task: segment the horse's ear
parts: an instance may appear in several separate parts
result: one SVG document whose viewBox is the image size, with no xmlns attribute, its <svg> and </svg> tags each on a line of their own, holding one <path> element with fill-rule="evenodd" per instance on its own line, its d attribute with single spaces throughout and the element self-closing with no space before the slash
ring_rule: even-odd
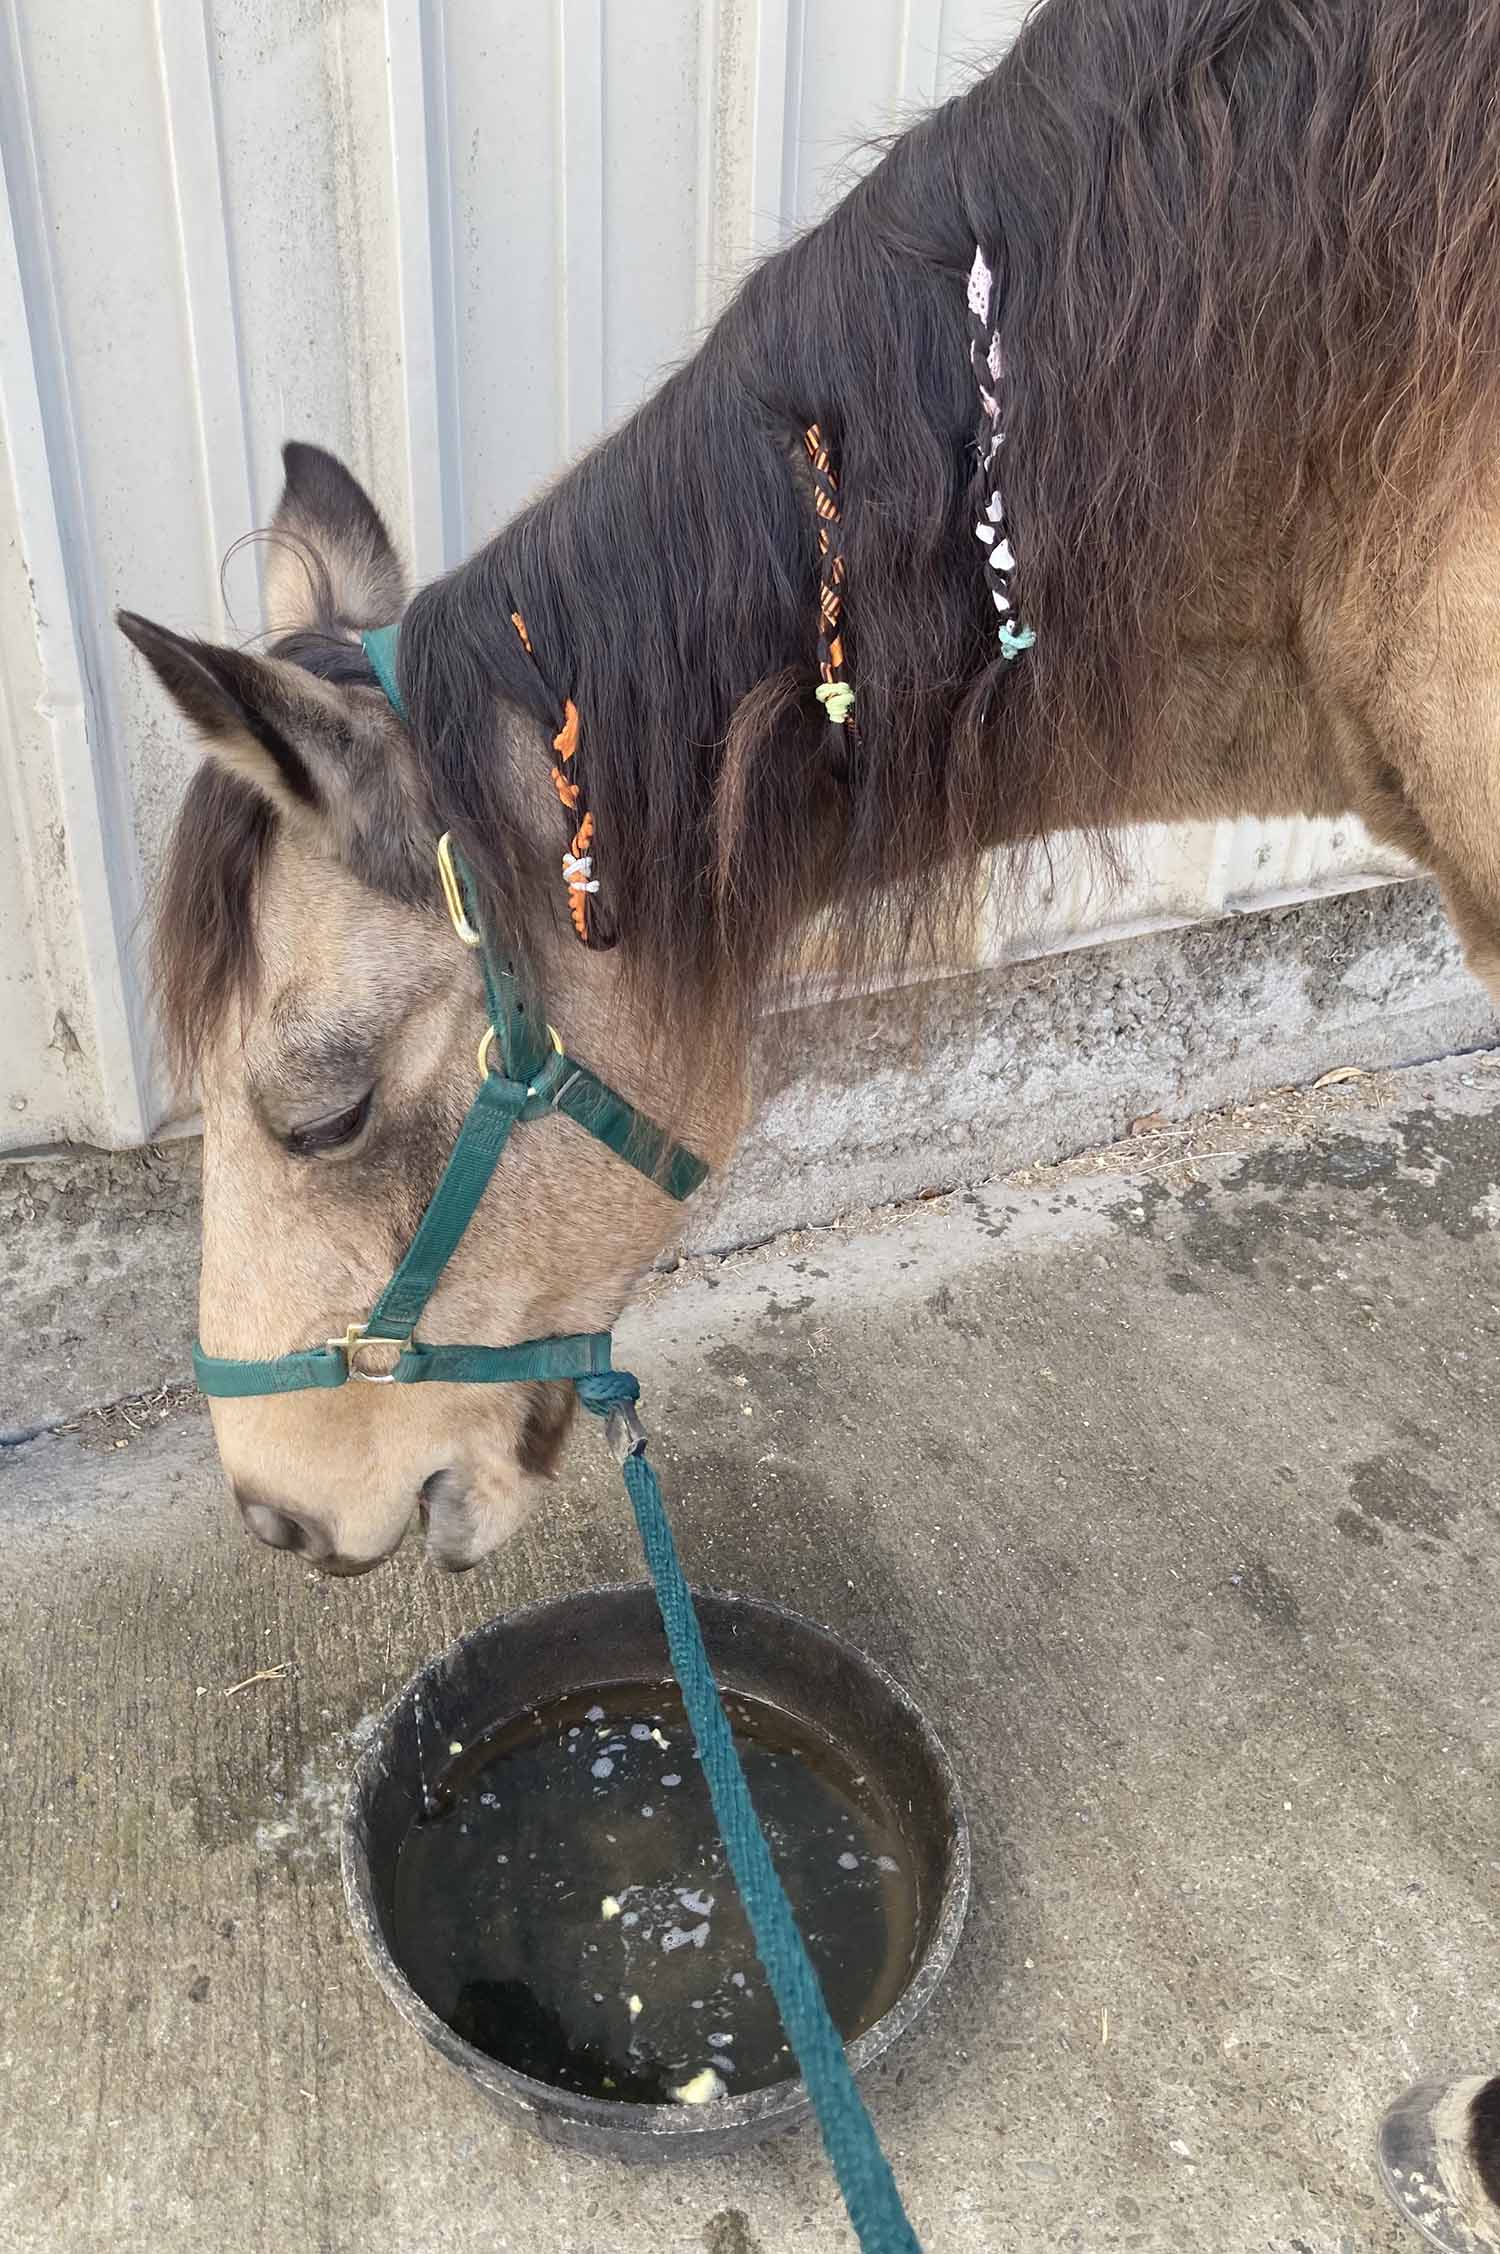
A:
<svg viewBox="0 0 1500 2254">
<path fill-rule="evenodd" d="M 330 715 L 319 686 L 288 665 L 178 634 L 138 615 L 124 611 L 117 613 L 118 627 L 147 660 L 184 715 L 204 737 L 214 757 L 249 781 L 283 811 L 305 817 L 318 814 L 328 803 L 328 791 L 319 778 L 318 738 L 329 735 Z"/>
<path fill-rule="evenodd" d="M 430 892 L 432 819 L 402 731 L 385 700 L 367 679 L 338 683 L 318 677 L 294 662 L 183 636 L 133 613 L 119 612 L 116 621 L 205 742 L 209 758 L 249 783 L 316 850 L 337 858 L 365 883 L 403 898 L 426 898 Z"/>
<path fill-rule="evenodd" d="M 282 449 L 286 483 L 271 526 L 263 593 L 266 628 L 275 635 L 309 628 L 333 633 L 388 624 L 398 619 L 405 602 L 405 575 L 381 516 L 359 482 L 335 456 L 312 444 L 291 441 Z"/>
</svg>

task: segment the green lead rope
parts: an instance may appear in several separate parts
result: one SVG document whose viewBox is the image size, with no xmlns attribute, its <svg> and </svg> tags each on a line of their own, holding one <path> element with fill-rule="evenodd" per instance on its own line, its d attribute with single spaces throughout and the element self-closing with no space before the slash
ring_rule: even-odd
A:
<svg viewBox="0 0 1500 2254">
<path fill-rule="evenodd" d="M 664 1626 L 669 1651 L 733 1875 L 791 2047 L 795 2054 L 862 2254 L 922 2254 L 855 2079 L 757 1816 L 703 1641 L 701 1629 L 669 1524 L 658 1479 L 645 1454 L 646 1439 L 632 1415 L 640 1386 L 629 1372 L 615 1370 L 574 1380 L 584 1409 L 609 1420 Z"/>
</svg>

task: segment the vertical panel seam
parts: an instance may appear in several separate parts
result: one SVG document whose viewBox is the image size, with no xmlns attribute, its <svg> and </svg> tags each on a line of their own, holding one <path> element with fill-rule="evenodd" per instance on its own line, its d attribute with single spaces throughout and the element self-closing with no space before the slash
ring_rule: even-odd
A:
<svg viewBox="0 0 1500 2254">
<path fill-rule="evenodd" d="M 598 434 L 606 419 L 605 382 L 607 342 L 603 279 L 604 70 L 602 0 L 558 0 L 558 131 L 557 140 L 559 231 L 558 254 L 559 320 L 563 376 L 560 405 L 562 455 L 568 459 Z"/>
<path fill-rule="evenodd" d="M 228 546 L 256 524 L 252 446 L 217 92 L 205 7 L 187 0 L 154 0 L 156 40 L 187 332 L 193 367 L 193 398 L 204 495 L 211 599 L 219 609 L 221 627 L 227 627 L 219 576 Z M 226 455 L 211 424 L 210 403 L 216 393 L 220 403 L 213 422 L 226 424 L 234 442 Z M 258 583 L 261 561 L 257 548 L 254 559 Z"/>
<path fill-rule="evenodd" d="M 101 632 L 102 593 L 54 273 L 47 245 L 34 113 L 15 0 L 4 17 L 8 70 L 0 68 L 0 142 L 26 342 L 17 348 L 26 364 L 44 464 L 51 556 L 68 616 L 67 635 L 54 628 L 40 654 L 54 681 L 63 673 L 82 716 L 82 759 L 74 760 L 55 721 L 51 731 L 62 797 L 76 819 L 67 834 L 82 962 L 95 1016 L 95 1066 L 107 1141 L 142 1141 L 150 1130 L 149 1045 L 145 999 L 131 950 L 144 902 L 144 886 L 131 804 L 119 754 L 120 728 L 111 668 Z M 101 933 L 89 885 L 103 893 L 107 922 Z"/>
</svg>

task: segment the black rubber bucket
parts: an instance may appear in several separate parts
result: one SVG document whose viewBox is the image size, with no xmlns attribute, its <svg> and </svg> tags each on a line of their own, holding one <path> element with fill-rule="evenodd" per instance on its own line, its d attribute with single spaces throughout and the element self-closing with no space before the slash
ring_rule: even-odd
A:
<svg viewBox="0 0 1500 2254">
<path fill-rule="evenodd" d="M 810 2102 L 798 2078 L 702 2106 L 616 2102 L 559 2089 L 499 2062 L 460 2037 L 417 1993 L 397 1957 L 393 1908 L 396 1863 L 403 1843 L 422 1810 L 435 1740 L 472 1744 L 533 1708 L 596 1686 L 663 1683 L 671 1674 L 654 1594 L 642 1584 L 587 1592 L 509 1615 L 472 1632 L 427 1666 L 384 1714 L 354 1771 L 342 1837 L 342 1869 L 351 1921 L 373 1971 L 400 2014 L 494 2106 L 554 2142 L 584 2151 L 648 2161 L 707 2154 L 754 2143 L 807 2118 Z M 967 1909 L 970 1875 L 969 1834 L 955 1778 L 943 1748 L 913 1700 L 874 1661 L 826 1630 L 774 1604 L 734 1596 L 696 1595 L 707 1649 L 721 1688 L 769 1704 L 818 1732 L 878 1783 L 894 1809 L 917 1876 L 917 1941 L 905 1986 L 889 2009 L 848 2050 L 856 2073 L 881 2057 L 921 2016 L 953 1959 Z"/>
</svg>

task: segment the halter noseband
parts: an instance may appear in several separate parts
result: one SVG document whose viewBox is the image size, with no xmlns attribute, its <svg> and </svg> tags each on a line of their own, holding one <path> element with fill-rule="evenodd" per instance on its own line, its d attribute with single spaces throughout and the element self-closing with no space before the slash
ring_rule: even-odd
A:
<svg viewBox="0 0 1500 2254">
<path fill-rule="evenodd" d="M 523 998 L 514 963 L 499 960 L 479 925 L 467 872 L 446 832 L 435 849 L 444 899 L 457 939 L 480 955 L 490 1018 L 478 1051 L 480 1083 L 437 1188 L 400 1263 L 367 1317 L 324 1345 L 261 1361 L 208 1355 L 196 1344 L 192 1359 L 199 1390 L 216 1397 L 244 1397 L 341 1386 L 352 1379 L 375 1383 L 565 1381 L 598 1376 L 612 1369 L 609 1331 L 536 1339 L 509 1346 L 432 1345 L 416 1340 L 414 1329 L 484 1194 L 515 1124 L 557 1113 L 572 1120 L 674 1199 L 681 1202 L 702 1184 L 710 1169 L 566 1052 L 553 1027 L 541 1026 Z M 387 627 L 361 637 L 377 679 L 397 714 L 404 718 L 395 673 L 396 627 Z M 369 1348 L 397 1348 L 390 1367 L 363 1366 Z"/>
</svg>

